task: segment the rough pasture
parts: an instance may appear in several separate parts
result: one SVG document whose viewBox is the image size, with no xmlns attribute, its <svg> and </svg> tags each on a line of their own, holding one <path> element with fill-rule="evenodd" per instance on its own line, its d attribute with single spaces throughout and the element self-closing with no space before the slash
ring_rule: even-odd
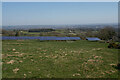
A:
<svg viewBox="0 0 120 80">
<path fill-rule="evenodd" d="M 118 54 L 117 56 L 118 50 L 116 49 L 111 49 L 107 48 L 108 44 L 106 43 L 93 42 L 85 41 L 79 40 L 81 41 L 45 41 L 41 42 L 38 40 L 6 40 L 2 42 L 2 50 L 3 66 L 2 71 L 3 69 L 3 78 L 117 78 L 118 76 L 118 72 L 116 68 L 115 68 L 118 62 Z"/>
</svg>

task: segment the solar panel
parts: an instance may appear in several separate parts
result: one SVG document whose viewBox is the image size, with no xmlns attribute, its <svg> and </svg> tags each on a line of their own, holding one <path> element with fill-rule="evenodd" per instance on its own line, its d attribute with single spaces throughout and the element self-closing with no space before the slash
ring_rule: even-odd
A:
<svg viewBox="0 0 120 80">
<path fill-rule="evenodd" d="M 29 39 L 27 40 L 32 39 L 46 40 L 80 40 L 80 37 L 62 37 L 48 36 L 43 36 L 35 37 L 23 36 L 19 37 L 11 36 L 4 36 L 3 35 L 2 40 L 25 40 Z M 1 38 L 0 37 L 0 39 L 1 39 Z"/>
<path fill-rule="evenodd" d="M 90 41 L 99 41 L 100 39 L 96 37 L 87 37 L 86 39 Z"/>
<path fill-rule="evenodd" d="M 40 38 L 40 40 L 80 40 L 80 38 L 78 37 L 44 37 Z"/>
</svg>

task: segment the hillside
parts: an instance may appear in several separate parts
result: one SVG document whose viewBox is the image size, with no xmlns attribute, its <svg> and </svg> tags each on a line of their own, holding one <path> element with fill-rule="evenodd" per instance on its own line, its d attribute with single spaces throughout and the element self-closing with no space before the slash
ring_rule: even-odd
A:
<svg viewBox="0 0 120 80">
<path fill-rule="evenodd" d="M 108 44 L 106 43 L 93 42 L 85 41 L 45 41 L 41 42 L 38 40 L 7 40 L 3 41 L 3 47 L 2 51 L 3 57 L 3 78 L 117 78 L 118 76 L 118 72 L 116 68 L 118 61 L 118 50 L 116 49 L 111 49 L 107 48 Z"/>
</svg>

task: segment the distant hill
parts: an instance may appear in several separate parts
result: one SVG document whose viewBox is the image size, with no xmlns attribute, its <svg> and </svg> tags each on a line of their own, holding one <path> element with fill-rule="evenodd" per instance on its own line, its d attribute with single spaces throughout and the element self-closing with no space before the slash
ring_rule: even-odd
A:
<svg viewBox="0 0 120 80">
<path fill-rule="evenodd" d="M 93 24 L 89 25 L 23 25 L 9 26 L 2 26 L 2 29 L 9 30 L 15 30 L 13 29 L 18 30 L 19 29 L 20 31 L 20 29 L 24 30 L 33 29 L 48 28 L 58 29 L 69 28 L 102 28 L 106 26 L 111 26 L 116 28 L 119 26 L 116 24 L 98 24 L 94 25 L 96 24 L 92 25 Z"/>
</svg>

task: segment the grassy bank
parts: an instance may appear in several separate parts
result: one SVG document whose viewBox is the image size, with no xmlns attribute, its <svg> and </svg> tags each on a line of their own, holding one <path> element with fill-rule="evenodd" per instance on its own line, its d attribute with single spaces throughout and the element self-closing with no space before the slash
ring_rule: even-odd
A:
<svg viewBox="0 0 120 80">
<path fill-rule="evenodd" d="M 116 49 L 111 49 L 107 48 L 108 44 L 106 43 L 93 42 L 85 41 L 66 41 L 68 42 L 62 41 L 47 41 L 41 42 L 38 40 L 6 40 L 2 42 L 3 66 L 3 78 L 114 78 L 118 77 L 118 73 L 116 68 L 114 67 L 117 65 L 118 55 L 117 57 L 118 50 Z"/>
</svg>

